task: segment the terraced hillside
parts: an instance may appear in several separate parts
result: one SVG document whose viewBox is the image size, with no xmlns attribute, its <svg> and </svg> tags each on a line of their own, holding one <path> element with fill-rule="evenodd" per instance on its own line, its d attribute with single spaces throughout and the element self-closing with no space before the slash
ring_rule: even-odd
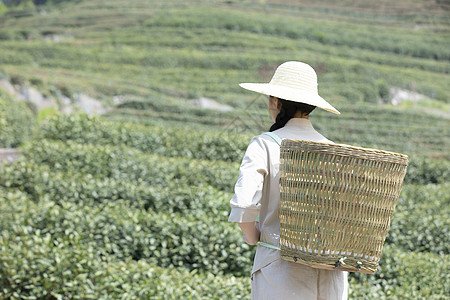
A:
<svg viewBox="0 0 450 300">
<path fill-rule="evenodd" d="M 351 0 L 344 6 L 325 1 L 292 5 L 289 1 L 266 1 L 262 4 L 250 1 L 197 1 L 181 4 L 177 1 L 122 1 L 89 1 L 61 6 L 7 12 L 0 20 L 1 68 L 12 83 L 24 86 L 31 85 L 50 97 L 68 96 L 76 103 L 76 93 L 84 93 L 101 100 L 112 108 L 109 113 L 110 118 L 125 120 L 131 119 L 153 124 L 164 123 L 183 126 L 186 121 L 194 127 L 237 127 L 249 134 L 257 134 L 271 125 L 264 110 L 266 100 L 239 88 L 237 82 L 259 82 L 268 80 L 278 63 L 291 59 L 307 61 L 319 74 L 319 92 L 343 113 L 338 119 L 328 121 L 328 114 L 314 113 L 320 121 L 315 123 L 337 142 L 355 144 L 354 134 L 369 135 L 362 145 L 412 153 L 417 152 L 418 145 L 432 144 L 443 135 L 448 136 L 450 52 L 449 48 L 447 6 L 433 1 L 384 2 L 376 7 Z M 197 108 L 186 100 L 206 97 L 235 108 L 234 112 L 218 113 Z M 421 94 L 423 98 L 417 101 L 406 100 L 396 107 L 392 107 L 391 100 L 396 96 L 394 87 Z M 448 139 L 423 152 L 431 156 L 447 155 Z M 427 140 L 410 135 L 420 129 L 421 135 L 430 136 Z M 120 100 L 120 105 L 114 105 L 113 97 Z"/>
<path fill-rule="evenodd" d="M 0 147 L 20 147 L 22 158 L 14 163 L 0 165 L 0 298 L 82 299 L 249 299 L 249 277 L 254 249 L 243 242 L 238 228 L 227 222 L 229 205 L 241 158 L 251 137 L 269 129 L 270 121 L 265 109 L 266 99 L 240 89 L 237 82 L 265 82 L 279 63 L 293 59 L 307 61 L 319 73 L 319 92 L 343 113 L 339 117 L 315 110 L 310 118 L 317 130 L 336 142 L 401 152 L 409 155 L 410 163 L 378 272 L 373 275 L 351 274 L 350 299 L 445 299 L 450 292 L 449 269 L 449 176 L 450 164 L 449 77 L 450 65 L 448 5 L 439 1 L 378 1 L 376 5 L 365 1 L 260 1 L 195 1 L 94 0 L 90 1 L 70 1 L 57 6 L 44 6 L 8 11 L 0 17 L 0 78 L 11 83 L 16 91 L 31 86 L 63 107 L 67 98 L 75 104 L 79 92 L 100 100 L 109 110 L 103 117 L 78 114 L 62 115 L 19 103 L 0 86 Z M 233 107 L 232 111 L 209 110 L 195 106 L 189 100 L 205 97 Z M 404 100 L 398 105 L 392 105 L 395 89 L 422 94 L 422 100 Z M 36 123 L 29 106 L 40 121 Z"/>
</svg>

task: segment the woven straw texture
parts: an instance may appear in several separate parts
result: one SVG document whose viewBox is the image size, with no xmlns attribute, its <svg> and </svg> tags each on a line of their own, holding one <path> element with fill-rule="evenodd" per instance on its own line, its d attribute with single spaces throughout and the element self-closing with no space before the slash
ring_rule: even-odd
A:
<svg viewBox="0 0 450 300">
<path fill-rule="evenodd" d="M 281 255 L 283 259 L 296 262 L 323 269 L 336 269 L 366 273 L 375 273 L 378 267 L 383 245 L 390 225 L 406 171 L 408 160 L 406 155 L 378 150 L 342 145 L 284 139 L 281 146 L 280 164 L 280 225 L 281 235 L 280 239 Z"/>
</svg>

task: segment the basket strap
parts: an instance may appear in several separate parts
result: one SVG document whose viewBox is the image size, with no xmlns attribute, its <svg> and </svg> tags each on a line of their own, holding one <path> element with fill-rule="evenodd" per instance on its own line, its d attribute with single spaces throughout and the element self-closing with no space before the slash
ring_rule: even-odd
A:
<svg viewBox="0 0 450 300">
<path fill-rule="evenodd" d="M 266 132 L 262 134 L 265 135 L 266 135 L 271 137 L 277 144 L 281 146 L 282 139 L 279 136 L 272 132 Z M 260 241 L 256 244 L 258 245 L 273 249 L 277 250 L 281 250 L 281 248 L 265 242 Z M 258 216 L 256 221 L 259 221 L 259 214 Z"/>
<path fill-rule="evenodd" d="M 281 248 L 268 243 L 267 243 L 260 241 L 256 244 L 262 246 L 276 250 L 281 250 Z"/>
<path fill-rule="evenodd" d="M 281 146 L 282 139 L 279 136 L 272 132 L 267 132 L 263 133 L 263 135 L 267 135 L 271 137 L 277 144 Z"/>
</svg>

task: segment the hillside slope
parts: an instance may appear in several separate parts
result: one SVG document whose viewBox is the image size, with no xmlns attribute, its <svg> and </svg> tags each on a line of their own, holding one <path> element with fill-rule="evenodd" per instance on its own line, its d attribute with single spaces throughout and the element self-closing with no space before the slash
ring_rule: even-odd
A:
<svg viewBox="0 0 450 300">
<path fill-rule="evenodd" d="M 73 114 L 48 117 L 49 111 L 40 111 L 38 125 L 28 112 L 17 116 L 0 105 L 0 143 L 21 148 L 22 158 L 13 164 L 0 164 L 0 298 L 81 299 L 250 299 L 250 272 L 255 249 L 245 244 L 237 226 L 228 223 L 229 204 L 242 156 L 252 136 L 267 130 L 271 124 L 266 108 L 266 98 L 240 89 L 236 83 L 268 81 L 278 64 L 289 59 L 303 60 L 313 65 L 319 75 L 319 92 L 343 113 L 339 116 L 315 110 L 310 118 L 317 130 L 336 142 L 406 153 L 411 160 L 377 274 L 350 274 L 350 299 L 445 299 L 450 292 L 449 270 L 449 180 L 450 160 L 449 79 L 450 63 L 448 6 L 441 1 L 411 0 L 369 2 L 357 0 L 334 1 L 240 0 L 214 1 L 93 0 L 9 11 L 0 18 L 0 84 L 8 81 L 17 92 L 32 86 L 63 108 L 67 101 L 76 104 L 79 94 L 92 96 L 111 108 L 104 116 Z M 203 97 L 231 106 L 232 111 L 218 111 L 195 106 L 190 100 Z M 398 106 L 390 103 L 400 87 L 408 95 L 421 94 L 422 100 L 405 99 Z M 15 101 L 6 92 L 0 92 L 0 104 Z M 16 127 L 25 126 L 27 137 L 17 138 Z"/>
<path fill-rule="evenodd" d="M 266 82 L 278 64 L 291 59 L 307 61 L 319 72 L 319 93 L 342 112 L 338 121 L 328 121 L 329 114 L 315 112 L 317 126 L 337 142 L 437 157 L 445 156 L 449 145 L 449 117 L 450 27 L 446 14 L 448 7 L 433 1 L 407 1 L 392 3 L 386 1 L 374 7 L 362 1 L 348 1 L 344 6 L 331 1 L 309 2 L 294 5 L 287 1 L 192 1 L 181 4 L 177 1 L 89 1 L 10 12 L 0 17 L 0 61 L 2 70 L 13 84 L 34 86 L 47 96 L 55 98 L 68 97 L 75 103 L 80 92 L 99 99 L 112 108 L 108 115 L 115 119 L 177 125 L 187 123 L 196 128 L 237 128 L 253 135 L 266 130 L 271 125 L 265 109 L 266 100 L 238 87 L 237 82 Z M 234 113 L 223 113 L 196 108 L 186 100 L 206 97 L 235 108 Z M 406 100 L 398 106 L 392 107 L 395 88 L 417 92 L 424 98 L 417 101 Z M 363 143 L 353 138 L 355 134 L 366 136 Z M 60 107 L 66 104 L 59 100 Z"/>
<path fill-rule="evenodd" d="M 190 1 L 181 4 L 177 1 L 114 1 L 87 1 L 74 5 L 67 4 L 59 7 L 42 7 L 24 12 L 9 12 L 0 18 L 1 64 L 4 71 L 10 76 L 40 84 L 51 93 L 55 87 L 69 93 L 79 90 L 107 98 L 118 94 L 146 97 L 150 96 L 183 99 L 201 96 L 210 97 L 243 108 L 250 97 L 236 86 L 236 82 L 267 80 L 278 63 L 291 59 L 307 61 L 318 70 L 321 93 L 338 104 L 361 102 L 376 103 L 389 101 L 388 88 L 393 86 L 416 91 L 439 102 L 449 103 L 448 85 L 450 68 L 449 29 L 445 11 L 432 1 L 419 1 L 408 10 L 400 9 L 411 5 L 409 1 L 390 5 L 384 2 L 384 10 L 374 7 L 357 9 L 363 2 L 351 1 L 354 5 L 339 7 L 333 3 L 327 9 L 325 0 L 319 4 L 291 5 L 276 1 L 265 1 L 261 4 L 250 1 Z M 393 8 L 393 14 L 387 13 L 389 7 Z"/>
</svg>

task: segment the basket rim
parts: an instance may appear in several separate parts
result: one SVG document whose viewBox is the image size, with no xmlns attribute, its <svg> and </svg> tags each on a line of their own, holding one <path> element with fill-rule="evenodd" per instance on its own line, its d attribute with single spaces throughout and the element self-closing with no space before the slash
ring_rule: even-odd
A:
<svg viewBox="0 0 450 300">
<path fill-rule="evenodd" d="M 288 146 L 285 144 L 290 143 L 294 143 L 298 144 L 300 143 L 321 146 L 328 146 L 334 148 L 349 150 L 356 150 L 365 152 L 370 153 L 382 154 L 389 155 L 393 155 L 404 159 L 408 159 L 408 155 L 400 153 L 372 148 L 368 148 L 338 143 L 320 142 L 304 140 L 292 139 L 283 139 L 282 141 L 282 145 L 280 146 Z"/>
</svg>

